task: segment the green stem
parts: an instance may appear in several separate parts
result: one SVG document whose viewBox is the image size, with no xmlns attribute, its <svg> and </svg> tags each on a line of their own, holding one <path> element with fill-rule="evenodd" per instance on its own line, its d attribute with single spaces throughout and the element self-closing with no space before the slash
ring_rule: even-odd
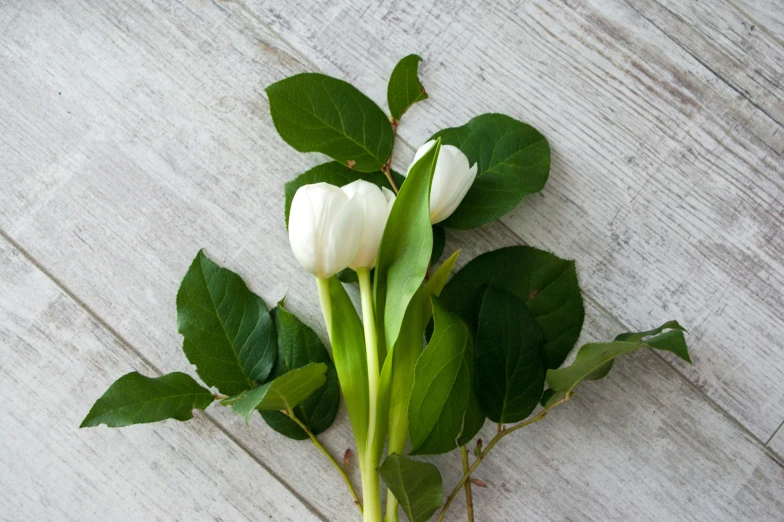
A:
<svg viewBox="0 0 784 522">
<path fill-rule="evenodd" d="M 330 287 L 329 278 L 321 278 L 317 277 L 317 283 L 319 296 L 322 312 L 329 337 L 332 338 L 332 306 L 329 285 Z"/>
<path fill-rule="evenodd" d="M 320 442 L 312 432 L 308 429 L 306 425 L 297 418 L 292 409 L 289 409 L 286 413 L 308 436 L 315 447 L 321 451 L 338 471 L 341 475 L 349 490 L 360 512 L 363 513 L 363 507 L 346 471 Z"/>
<path fill-rule="evenodd" d="M 466 501 L 467 517 L 467 522 L 474 522 L 474 517 L 472 493 L 470 478 L 470 473 L 468 476 L 469 480 L 466 480 L 464 485 Z M 460 446 L 460 452 L 464 474 L 468 473 L 469 467 L 468 453 L 465 446 Z"/>
<path fill-rule="evenodd" d="M 461 479 L 450 494 L 436 522 L 441 522 L 444 518 L 452 502 L 458 493 L 460 488 L 464 486 L 474 472 L 494 446 L 505 436 L 517 430 L 542 420 L 551 409 L 565 402 L 570 398 L 568 394 L 553 404 L 541 410 L 537 415 L 510 428 L 499 430 L 484 450 L 480 454 L 470 468 L 466 471 Z"/>
<path fill-rule="evenodd" d="M 364 518 L 365 522 L 381 522 L 380 487 L 380 481 L 377 469 L 381 460 L 380 450 L 384 446 L 378 442 L 385 435 L 380 432 L 381 420 L 378 413 L 379 360 L 376 329 L 372 298 L 372 293 L 369 268 L 358 268 L 357 272 L 359 281 L 368 373 L 369 401 L 369 423 L 363 480 Z"/>
</svg>

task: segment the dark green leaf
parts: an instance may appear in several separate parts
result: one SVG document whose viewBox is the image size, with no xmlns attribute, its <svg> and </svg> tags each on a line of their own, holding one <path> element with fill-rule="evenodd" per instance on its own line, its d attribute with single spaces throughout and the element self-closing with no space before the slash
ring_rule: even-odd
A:
<svg viewBox="0 0 784 522">
<path fill-rule="evenodd" d="M 517 246 L 500 249 L 480 255 L 460 270 L 444 288 L 442 299 L 449 310 L 461 316 L 473 330 L 477 328 L 481 296 L 484 289 L 489 286 L 496 287 L 511 293 L 526 304 L 541 328 L 545 340 L 544 351 L 547 368 L 556 368 L 561 365 L 576 342 L 583 324 L 584 314 L 583 304 L 577 279 L 574 262 L 561 259 L 550 253 L 527 246 Z"/>
<path fill-rule="evenodd" d="M 683 334 L 684 329 L 676 321 L 671 321 L 658 328 L 643 332 L 621 334 L 615 339 L 621 339 L 610 342 L 584 344 L 579 350 L 571 366 L 554 370 L 548 370 L 546 378 L 549 387 L 556 392 L 569 393 L 583 380 L 599 380 L 608 374 L 614 361 L 618 356 L 630 353 L 644 347 L 649 347 L 674 353 L 685 360 L 690 362 L 688 351 Z M 667 332 L 661 333 L 666 328 Z"/>
<path fill-rule="evenodd" d="M 361 179 L 372 183 L 378 186 L 393 190 L 385 175 L 380 171 L 366 173 L 351 169 L 337 162 L 329 162 L 315 167 L 298 176 L 284 185 L 285 199 L 285 218 L 287 227 L 288 224 L 291 203 L 296 192 L 301 186 L 322 182 L 328 183 L 340 187 Z M 406 178 L 393 170 L 392 175 L 397 186 L 401 187 Z"/>
<path fill-rule="evenodd" d="M 269 99 L 272 118 L 277 131 L 286 142 L 300 152 L 321 152 L 346 165 L 362 172 L 371 172 L 380 170 L 390 156 L 393 147 L 394 137 L 391 125 L 386 115 L 375 103 L 349 83 L 319 73 L 302 73 L 277 82 L 266 88 Z"/>
<path fill-rule="evenodd" d="M 178 372 L 171 373 L 155 378 L 145 377 L 136 372 L 132 372 L 125 375 L 114 382 L 94 405 L 81 424 L 80 428 L 97 426 L 103 423 L 110 427 L 120 427 L 135 424 L 155 422 L 170 418 L 182 421 L 192 419 L 192 409 L 205 409 L 214 399 L 213 393 L 201 386 L 192 378 L 186 374 Z"/>
<path fill-rule="evenodd" d="M 195 365 L 199 376 L 210 386 L 215 386 L 224 394 L 235 395 L 267 380 L 276 358 L 276 337 L 273 322 L 262 299 L 250 291 L 238 275 L 215 264 L 200 250 L 181 283 L 177 296 L 178 330 L 184 337 L 183 350 L 189 361 Z"/>
<path fill-rule="evenodd" d="M 243 417 L 247 423 L 251 414 L 255 409 L 262 410 L 291 410 L 302 402 L 324 385 L 326 381 L 327 365 L 323 363 L 311 363 L 290 371 L 259 387 L 246 391 L 222 401 L 222 405 L 231 405 L 234 412 Z"/>
<path fill-rule="evenodd" d="M 395 67 L 391 75 L 388 86 L 387 98 L 390 111 L 395 120 L 400 120 L 403 114 L 415 103 L 428 98 L 426 91 L 420 82 L 417 73 L 418 65 L 422 58 L 417 55 L 413 54 L 402 58 Z"/>
<path fill-rule="evenodd" d="M 331 277 L 327 284 L 332 307 L 331 323 L 329 327 L 333 358 L 346 406 L 353 429 L 357 447 L 365 447 L 366 443 L 369 412 L 369 390 L 366 353 L 364 340 L 363 327 L 355 308 L 344 288 L 336 277 Z"/>
<path fill-rule="evenodd" d="M 327 364 L 326 383 L 293 410 L 298 419 L 304 423 L 313 434 L 320 434 L 332 425 L 338 411 L 340 400 L 340 393 L 335 367 L 325 347 L 314 331 L 285 309 L 282 301 L 275 310 L 276 326 L 278 337 L 278 354 L 276 364 L 272 373 L 273 379 L 280 376 L 291 370 L 302 367 L 309 363 L 322 363 Z M 261 415 L 270 427 L 284 435 L 297 440 L 303 440 L 309 437 L 290 417 L 278 411 L 262 411 Z"/>
<path fill-rule="evenodd" d="M 542 190 L 548 178 L 550 165 L 550 147 L 544 136 L 531 126 L 503 114 L 483 114 L 472 119 L 466 124 L 460 127 L 445 129 L 436 133 L 432 138 L 441 137 L 443 144 L 456 146 L 468 157 L 470 165 L 478 164 L 476 180 L 458 208 L 442 225 L 448 228 L 465 229 L 474 228 L 499 218 L 517 206 L 525 196 Z"/>
<path fill-rule="evenodd" d="M 441 143 L 437 143 L 413 165 L 392 207 L 382 238 L 375 270 L 374 299 L 378 328 L 379 340 L 382 348 L 391 349 L 399 334 L 406 310 L 412 298 L 419 288 L 426 274 L 432 250 L 433 241 L 429 207 L 430 187 Z"/>
<path fill-rule="evenodd" d="M 433 229 L 433 244 L 430 262 L 431 265 L 435 265 L 441 257 L 443 253 L 445 246 L 446 239 L 445 232 L 444 228 L 438 225 L 434 225 L 432 229 Z"/>
<path fill-rule="evenodd" d="M 482 410 L 489 419 L 498 423 L 511 423 L 524 419 L 535 409 L 543 392 L 545 373 L 542 354 L 543 336 L 537 323 L 522 301 L 506 291 L 491 287 L 485 292 L 481 306 L 475 349 L 475 361 L 477 394 Z"/>
<path fill-rule="evenodd" d="M 379 469 L 379 473 L 398 501 L 411 522 L 423 522 L 428 520 L 441 505 L 443 497 L 442 479 L 438 469 L 434 465 L 413 460 L 394 453 L 387 457 Z"/>
<path fill-rule="evenodd" d="M 414 381 L 409 404 L 409 429 L 412 454 L 435 454 L 448 452 L 456 447 L 456 441 L 461 432 L 464 414 L 467 406 L 470 386 L 469 374 L 465 356 L 471 341 L 468 329 L 462 321 L 445 310 L 436 297 L 431 298 L 435 326 L 434 333 L 429 343 L 417 361 L 414 374 Z"/>
</svg>

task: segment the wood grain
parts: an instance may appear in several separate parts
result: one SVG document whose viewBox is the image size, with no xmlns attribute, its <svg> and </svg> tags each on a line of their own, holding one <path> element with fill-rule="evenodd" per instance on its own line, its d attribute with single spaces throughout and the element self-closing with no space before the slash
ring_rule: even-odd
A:
<svg viewBox="0 0 784 522">
<path fill-rule="evenodd" d="M 379 101 L 394 60 L 410 51 L 431 56 L 423 75 L 432 99 L 407 113 L 395 162 L 403 167 L 414 152 L 404 142 L 418 143 L 445 123 L 458 124 L 479 112 L 495 109 L 529 120 L 546 132 L 556 150 L 550 186 L 504 221 L 473 232 L 449 233 L 447 248 L 464 247 L 461 263 L 491 248 L 528 241 L 577 259 L 588 296 L 585 340 L 607 339 L 630 326 L 649 326 L 671 316 L 693 321 L 721 303 L 740 307 L 741 324 L 718 326 L 726 341 L 694 327 L 690 340 L 700 358 L 690 378 L 726 407 L 718 388 L 741 405 L 766 406 L 737 417 L 764 434 L 782 419 L 775 354 L 776 307 L 778 231 L 768 223 L 768 243 L 755 242 L 745 265 L 731 263 L 757 236 L 762 216 L 778 198 L 772 148 L 736 122 L 734 113 L 756 122 L 757 110 L 749 105 L 724 109 L 706 80 L 688 97 L 667 82 L 644 100 L 645 86 L 629 76 L 629 55 L 573 8 L 526 3 L 535 32 L 524 33 L 519 16 L 505 7 L 465 4 L 466 13 L 450 10 L 418 18 L 418 7 L 400 3 L 393 12 L 344 3 L 299 4 L 298 19 L 273 16 L 272 7 L 233 2 L 141 3 L 130 6 L 84 1 L 64 6 L 22 4 L 0 8 L 0 26 L 4 26 L 0 87 L 0 175 L 0 228 L 81 301 L 89 316 L 109 324 L 117 336 L 99 355 L 109 358 L 121 350 L 136 350 L 158 372 L 187 369 L 176 327 L 174 301 L 179 281 L 199 248 L 241 275 L 270 304 L 286 294 L 289 307 L 323 336 L 314 283 L 291 256 L 283 224 L 283 182 L 323 159 L 294 153 L 276 136 L 262 89 L 279 78 L 317 67 L 358 83 Z M 783 502 L 781 465 L 750 435 L 704 398 L 699 390 L 651 353 L 644 353 L 622 363 L 607 381 L 589 385 L 573 403 L 524 436 L 504 443 L 480 476 L 492 486 L 475 495 L 484 520 L 587 519 L 775 520 Z M 283 439 L 254 416 L 249 427 L 229 411 L 211 408 L 201 421 L 213 420 L 328 520 L 352 520 L 354 507 L 334 471 L 308 444 Z M 739 230 L 717 230 L 714 214 L 686 223 L 696 230 L 667 229 L 680 214 L 656 215 L 686 198 L 704 177 L 703 204 L 757 205 Z M 671 170 L 681 146 L 704 147 L 708 139 L 729 149 L 738 176 L 750 172 L 751 157 L 760 177 L 747 187 L 731 177 L 717 188 L 707 168 L 721 156 L 718 152 L 684 158 L 694 166 L 654 179 L 660 165 Z M 336 455 L 353 445 L 344 411 L 323 438 Z M 662 280 L 640 275 L 655 268 L 663 277 L 682 277 L 689 291 L 675 298 L 662 292 Z M 666 36 L 657 55 L 672 73 L 704 74 L 697 63 L 669 61 Z M 457 454 L 441 458 L 447 485 L 456 482 L 460 461 Z M 293 36 L 316 38 L 316 28 L 329 37 L 314 52 Z M 764 297 L 735 299 L 725 283 L 735 277 L 741 293 L 755 291 Z M 725 259 L 691 266 L 695 249 Z M 700 98 L 685 116 L 667 105 Z M 539 54 L 521 62 L 522 40 Z M 740 360 L 744 365 L 735 377 L 711 374 L 727 371 Z M 560 42 L 539 36 L 546 30 L 564 31 Z M 696 248 L 689 241 L 702 232 L 712 241 Z M 739 354 L 733 343 L 743 334 L 749 353 Z M 268 30 L 271 23 L 296 49 Z M 733 331 L 744 322 L 760 331 Z M 489 40 L 491 22 L 504 21 Z M 78 404 L 87 409 L 98 391 Z M 624 325 L 595 303 L 606 304 Z M 733 228 L 730 211 L 722 227 Z M 603 63 L 598 52 L 613 52 Z M 767 385 L 769 397 L 756 395 Z"/>
<path fill-rule="evenodd" d="M 697 60 L 780 125 L 784 124 L 784 44 L 781 33 L 777 37 L 742 10 L 728 2 L 695 2 L 687 0 L 626 0 L 636 11 L 666 34 Z M 775 17 L 765 16 L 762 23 L 771 18 L 775 21 Z"/>
<path fill-rule="evenodd" d="M 527 242 L 576 259 L 585 293 L 633 330 L 675 316 L 692 330 L 693 368 L 671 361 L 700 388 L 765 442 L 784 419 L 784 346 L 778 338 L 784 327 L 784 302 L 782 202 L 784 198 L 784 129 L 624 1 L 489 3 L 457 2 L 430 10 L 425 4 L 395 3 L 368 8 L 360 1 L 331 4 L 310 0 L 273 5 L 251 2 L 268 23 L 322 71 L 352 80 L 375 99 L 382 100 L 386 78 L 399 57 L 413 51 L 425 57 L 421 75 L 431 97 L 407 114 L 398 132 L 407 143 L 419 144 L 441 127 L 459 125 L 480 112 L 502 111 L 534 124 L 549 138 L 554 155 L 549 185 L 501 221 Z M 411 156 L 402 151 L 396 156 L 402 164 Z M 749 48 L 756 57 L 762 50 Z"/>
<path fill-rule="evenodd" d="M 93 402 L 116 377 L 133 370 L 155 376 L 154 370 L 114 338 L 97 321 L 6 241 L 0 238 L 0 389 L 5 399 L 0 407 L 3 449 L 0 453 L 0 502 L 5 520 L 240 520 L 249 521 L 261 519 L 311 521 L 320 519 L 204 415 L 199 414 L 187 424 L 173 421 L 114 430 L 105 427 L 81 430 L 77 427 Z"/>
</svg>

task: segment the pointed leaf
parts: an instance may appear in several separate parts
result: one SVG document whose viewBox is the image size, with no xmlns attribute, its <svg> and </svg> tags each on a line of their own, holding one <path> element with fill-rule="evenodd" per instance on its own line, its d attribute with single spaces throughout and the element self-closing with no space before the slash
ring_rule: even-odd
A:
<svg viewBox="0 0 784 522">
<path fill-rule="evenodd" d="M 325 384 L 326 380 L 327 365 L 323 363 L 310 363 L 304 366 L 290 371 L 261 386 L 245 391 L 238 395 L 222 401 L 222 405 L 231 405 L 233 411 L 244 418 L 247 424 L 251 414 L 255 409 L 264 410 L 289 410 L 300 404 Z"/>
<path fill-rule="evenodd" d="M 216 387 L 224 394 L 233 395 L 252 388 L 268 378 L 276 357 L 276 337 L 273 322 L 262 299 L 250 291 L 238 275 L 215 264 L 200 250 L 182 281 L 177 296 L 178 330 L 184 337 L 183 350 L 189 361 L 196 366 L 197 372 L 207 385 Z"/>
<path fill-rule="evenodd" d="M 488 288 L 482 301 L 478 329 L 476 337 L 475 355 L 477 394 L 482 410 L 491 421 L 499 423 L 511 423 L 524 419 L 535 409 L 543 392 L 545 373 L 542 354 L 543 337 L 540 328 L 523 302 L 510 293 L 494 288 Z"/>
<path fill-rule="evenodd" d="M 429 98 L 423 86 L 419 81 L 417 73 L 418 65 L 422 58 L 417 55 L 413 54 L 405 57 L 398 62 L 393 71 L 389 81 L 387 94 L 388 104 L 391 113 L 395 120 L 400 120 L 403 114 L 415 103 Z"/>
<path fill-rule="evenodd" d="M 444 288 L 442 299 L 449 310 L 460 315 L 475 332 L 477 327 L 482 293 L 487 286 L 496 287 L 511 293 L 524 302 L 539 324 L 545 339 L 544 352 L 548 368 L 556 368 L 561 365 L 577 340 L 583 323 L 584 315 L 583 303 L 577 279 L 574 262 L 561 259 L 551 253 L 526 246 L 515 246 L 500 249 L 480 255 L 463 267 Z"/>
<path fill-rule="evenodd" d="M 476 163 L 478 167 L 476 180 L 455 212 L 441 224 L 448 228 L 465 229 L 474 228 L 499 218 L 517 206 L 525 196 L 542 190 L 549 176 L 550 160 L 550 150 L 548 142 L 542 134 L 529 125 L 502 114 L 483 114 L 472 119 L 463 126 L 439 131 L 432 138 L 442 137 L 442 143 L 458 147 L 468 158 L 471 165 Z"/>
<path fill-rule="evenodd" d="M 278 352 L 276 364 L 272 373 L 273 378 L 279 377 L 289 371 L 314 362 L 327 364 L 326 383 L 293 410 L 297 418 L 305 424 L 311 432 L 317 435 L 331 426 L 337 414 L 340 401 L 340 393 L 335 367 L 325 347 L 314 331 L 287 310 L 281 301 L 275 310 L 276 328 L 278 336 Z M 303 440 L 309 437 L 290 417 L 278 411 L 262 411 L 261 415 L 270 427 L 284 435 L 297 440 Z"/>
<path fill-rule="evenodd" d="M 414 377 L 414 368 L 424 346 L 424 330 L 432 314 L 430 295 L 439 296 L 461 251 L 456 251 L 435 271 L 427 282 L 417 291 L 406 312 L 400 334 L 393 349 L 389 353 L 382 369 L 382 376 L 379 388 L 383 390 L 389 390 L 389 440 L 388 445 L 390 453 L 403 453 L 408 435 L 409 403 Z"/>
<path fill-rule="evenodd" d="M 686 330 L 675 321 L 670 321 L 655 329 L 643 332 L 624 333 L 618 336 L 615 341 L 600 343 L 589 343 L 581 346 L 574 360 L 570 366 L 553 370 L 548 370 L 546 378 L 548 386 L 555 392 L 571 393 L 578 384 L 584 380 L 596 380 L 605 377 L 609 372 L 615 359 L 622 355 L 633 352 L 641 348 L 648 347 L 672 352 L 690 363 L 688 351 L 683 333 Z"/>
<path fill-rule="evenodd" d="M 411 169 L 393 205 L 383 234 L 375 270 L 374 299 L 378 328 L 379 342 L 383 341 L 382 348 L 391 349 L 399 334 L 406 310 L 412 298 L 419 288 L 426 274 L 432 250 L 433 241 L 429 207 L 430 187 L 440 147 L 438 141 Z"/>
<path fill-rule="evenodd" d="M 476 436 L 483 426 L 486 418 L 479 401 L 476 388 L 475 351 L 474 343 L 472 341 L 467 348 L 465 355 L 465 361 L 469 376 L 469 388 L 467 405 L 462 424 L 462 428 L 457 442 L 459 447 L 467 444 Z"/>
<path fill-rule="evenodd" d="M 355 308 L 344 288 L 336 276 L 329 279 L 329 293 L 332 305 L 331 323 L 329 327 L 332 346 L 332 354 L 342 392 L 358 448 L 364 448 L 366 444 L 369 415 L 369 388 L 363 326 Z"/>
<path fill-rule="evenodd" d="M 383 188 L 393 190 L 384 173 L 380 171 L 366 173 L 351 169 L 338 162 L 329 162 L 315 167 L 298 176 L 284 185 L 285 199 L 285 218 L 287 227 L 288 224 L 291 203 L 296 192 L 301 186 L 322 182 L 328 183 L 337 186 L 343 186 L 360 179 L 374 184 Z M 406 178 L 392 170 L 392 175 L 397 186 L 401 187 Z"/>
<path fill-rule="evenodd" d="M 379 469 L 379 474 L 400 503 L 409 520 L 413 522 L 423 522 L 428 520 L 441 505 L 443 497 L 443 488 L 441 475 L 435 465 L 415 461 L 397 454 L 390 454 Z"/>
<path fill-rule="evenodd" d="M 121 377 L 110 386 L 101 398 L 97 400 L 79 427 L 92 427 L 104 424 L 110 427 L 119 427 L 137 424 L 155 422 L 170 418 L 182 421 L 192 419 L 192 409 L 204 409 L 215 400 L 212 393 L 198 384 L 193 378 L 186 374 L 178 372 L 171 373 L 155 378 L 145 377 L 136 372 L 132 372 Z"/>
<path fill-rule="evenodd" d="M 277 82 L 266 88 L 273 122 L 283 140 L 300 152 L 321 152 L 344 164 L 362 172 L 379 171 L 391 155 L 394 139 L 391 124 L 382 110 L 370 99 L 349 83 L 319 73 L 301 73 Z"/>
<path fill-rule="evenodd" d="M 435 454 L 448 452 L 456 447 L 456 441 L 461 432 L 463 417 L 468 401 L 469 385 L 469 374 L 465 359 L 465 353 L 471 341 L 467 327 L 456 317 L 448 313 L 439 302 L 437 298 L 431 297 L 435 327 L 431 340 L 417 361 L 414 374 L 414 381 L 409 404 L 409 429 L 412 454 Z"/>
</svg>

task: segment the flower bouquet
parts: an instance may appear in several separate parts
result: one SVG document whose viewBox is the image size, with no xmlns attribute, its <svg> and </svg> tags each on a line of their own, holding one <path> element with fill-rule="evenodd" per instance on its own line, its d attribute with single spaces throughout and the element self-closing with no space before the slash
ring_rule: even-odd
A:
<svg viewBox="0 0 784 522">
<path fill-rule="evenodd" d="M 481 254 L 452 275 L 459 253 L 443 258 L 446 229 L 472 229 L 497 219 L 513 209 L 527 195 L 542 190 L 549 176 L 550 148 L 545 136 L 529 125 L 502 114 L 483 114 L 458 127 L 443 129 L 419 148 L 405 176 L 390 169 L 397 127 L 410 106 L 428 97 L 418 78 L 419 56 L 410 55 L 398 62 L 388 83 L 389 116 L 351 84 L 320 74 L 298 74 L 267 87 L 273 123 L 284 141 L 300 152 L 320 152 L 334 159 L 301 174 L 286 184 L 285 220 L 294 257 L 314 278 L 332 350 L 282 302 L 270 310 L 239 276 L 199 252 L 185 275 L 177 295 L 178 328 L 183 337 L 183 351 L 204 385 L 180 371 L 153 378 L 133 372 L 119 378 L 94 405 L 81 425 L 115 427 L 173 419 L 184 421 L 216 401 L 247 420 L 257 410 L 269 427 L 290 438 L 310 441 L 331 461 L 365 521 L 397 521 L 401 509 L 411 522 L 444 518 L 459 490 L 465 489 L 467 519 L 473 520 L 472 485 L 484 485 L 471 476 L 501 439 L 541 419 L 569 400 L 581 382 L 606 377 L 616 357 L 647 347 L 669 351 L 689 362 L 683 327 L 673 320 L 649 331 L 622 333 L 612 341 L 588 343 L 573 351 L 583 324 L 584 309 L 574 263 L 530 246 L 514 246 Z M 320 443 L 317 436 L 331 426 L 339 409 L 341 393 L 352 425 L 361 479 L 361 497 L 343 466 Z M 438 468 L 412 457 L 456 451 L 460 453 L 465 475 L 445 495 Z M 496 435 L 486 444 L 474 439 L 487 420 L 497 425 Z M 345 289 L 356 284 L 359 292 L 360 314 Z M 382 507 L 382 482 L 388 490 Z"/>
</svg>

